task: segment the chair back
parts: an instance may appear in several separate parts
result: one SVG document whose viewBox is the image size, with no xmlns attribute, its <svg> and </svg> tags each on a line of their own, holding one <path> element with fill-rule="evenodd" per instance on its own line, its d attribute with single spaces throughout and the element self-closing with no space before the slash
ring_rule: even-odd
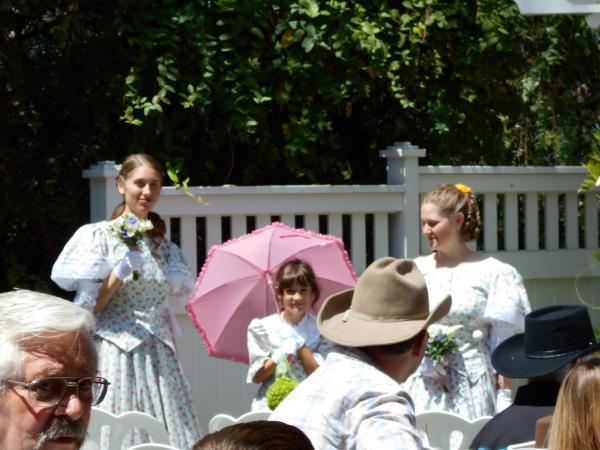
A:
<svg viewBox="0 0 600 450">
<path fill-rule="evenodd" d="M 83 450 L 100 450 L 102 428 L 106 426 L 110 428 L 110 441 L 107 445 L 107 448 L 114 449 L 121 448 L 123 440 L 127 432 L 134 428 L 142 429 L 147 432 L 152 443 L 166 444 L 170 444 L 169 436 L 162 422 L 148 414 L 136 411 L 129 411 L 120 415 L 116 415 L 107 411 L 92 406 L 91 418 L 88 430 L 88 437 L 85 442 Z"/>
<path fill-rule="evenodd" d="M 480 430 L 491 418 L 491 416 L 485 416 L 469 421 L 455 414 L 441 411 L 427 411 L 416 415 L 416 427 L 423 432 L 428 440 L 428 446 L 431 448 L 446 449 L 450 448 L 450 440 L 453 432 L 457 432 L 463 436 L 458 447 L 459 448 L 467 448 L 476 435 Z"/>
<path fill-rule="evenodd" d="M 507 450 L 528 450 L 535 449 L 536 447 L 536 441 L 529 441 L 520 443 L 514 444 L 512 444 L 507 446 Z M 542 450 L 544 449 L 539 449 Z"/>
<path fill-rule="evenodd" d="M 172 447 L 171 445 L 156 443 L 145 443 L 136 445 L 133 446 L 128 448 L 127 450 L 180 450 L 175 447 Z"/>
<path fill-rule="evenodd" d="M 266 420 L 271 416 L 272 411 L 250 411 L 236 418 L 232 416 L 225 414 L 218 414 L 213 417 L 210 421 L 208 425 L 208 432 L 211 433 L 218 431 L 223 428 L 238 423 L 242 423 L 255 421 L 260 420 Z"/>
</svg>

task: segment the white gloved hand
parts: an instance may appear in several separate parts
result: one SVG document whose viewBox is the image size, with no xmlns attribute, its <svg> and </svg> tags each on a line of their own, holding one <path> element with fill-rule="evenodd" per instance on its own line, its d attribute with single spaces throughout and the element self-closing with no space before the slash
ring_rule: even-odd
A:
<svg viewBox="0 0 600 450">
<path fill-rule="evenodd" d="M 304 346 L 304 340 L 299 334 L 295 333 L 296 336 L 285 339 L 277 349 L 273 351 L 272 356 L 273 361 L 276 363 L 280 360 L 283 355 L 295 355 L 299 349 Z"/>
<path fill-rule="evenodd" d="M 117 264 L 113 270 L 114 275 L 121 280 L 123 280 L 128 276 L 134 272 L 140 269 L 143 261 L 143 256 L 139 251 L 133 250 L 129 250 L 125 255 Z"/>
<path fill-rule="evenodd" d="M 443 366 L 439 363 L 434 362 L 430 357 L 424 357 L 421 364 L 418 369 L 418 371 L 422 376 L 432 378 L 437 380 L 441 380 L 445 377 L 447 373 Z"/>
</svg>

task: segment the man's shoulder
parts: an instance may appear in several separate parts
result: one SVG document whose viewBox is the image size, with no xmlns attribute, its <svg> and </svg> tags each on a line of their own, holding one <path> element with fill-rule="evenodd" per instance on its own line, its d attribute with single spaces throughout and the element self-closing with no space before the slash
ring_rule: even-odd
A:
<svg viewBox="0 0 600 450">
<path fill-rule="evenodd" d="M 483 427 L 474 439 L 471 445 L 474 448 L 494 449 L 503 448 L 510 444 L 530 441 L 535 439 L 535 424 L 538 418 L 551 414 L 555 407 L 547 406 L 512 405 L 495 416 Z"/>
</svg>

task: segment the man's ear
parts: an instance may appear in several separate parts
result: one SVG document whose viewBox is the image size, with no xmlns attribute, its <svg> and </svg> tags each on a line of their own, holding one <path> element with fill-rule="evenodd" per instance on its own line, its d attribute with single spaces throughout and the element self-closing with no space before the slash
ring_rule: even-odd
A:
<svg viewBox="0 0 600 450">
<path fill-rule="evenodd" d="M 424 354 L 427 341 L 428 337 L 428 333 L 426 329 L 424 330 L 423 330 L 418 334 L 412 351 L 414 355 L 420 356 Z"/>
</svg>

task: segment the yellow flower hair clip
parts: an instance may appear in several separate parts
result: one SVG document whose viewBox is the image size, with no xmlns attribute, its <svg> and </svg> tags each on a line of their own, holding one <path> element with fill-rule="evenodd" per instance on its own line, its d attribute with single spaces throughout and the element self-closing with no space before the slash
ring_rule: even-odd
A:
<svg viewBox="0 0 600 450">
<path fill-rule="evenodd" d="M 455 186 L 458 190 L 464 193 L 471 193 L 472 191 L 470 187 L 464 184 L 460 183 L 456 183 Z"/>
</svg>

